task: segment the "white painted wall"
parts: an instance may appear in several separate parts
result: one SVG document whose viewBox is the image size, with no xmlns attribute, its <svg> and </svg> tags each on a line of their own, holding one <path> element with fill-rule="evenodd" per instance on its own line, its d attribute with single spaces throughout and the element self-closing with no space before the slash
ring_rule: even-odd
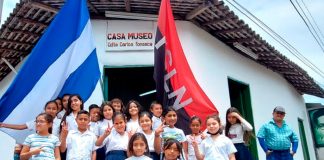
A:
<svg viewBox="0 0 324 160">
<path fill-rule="evenodd" d="M 230 48 L 204 31 L 189 22 L 177 22 L 178 32 L 185 54 L 192 70 L 198 82 L 202 88 L 216 106 L 219 111 L 223 121 L 225 116 L 226 109 L 230 106 L 230 102 L 228 86 L 228 77 L 230 77 L 243 82 L 249 84 L 250 88 L 252 104 L 256 130 L 258 130 L 261 126 L 272 118 L 272 112 L 274 107 L 278 105 L 284 106 L 287 110 L 286 121 L 296 132 L 299 135 L 297 118 L 303 118 L 307 137 L 311 136 L 310 128 L 307 117 L 305 104 L 302 96 L 283 78 L 279 75 L 252 61 L 236 53 Z M 153 66 L 153 51 L 137 52 L 122 51 L 106 53 L 105 48 L 106 39 L 105 35 L 107 21 L 93 20 L 93 25 L 96 44 L 101 66 L 120 66 L 143 65 L 149 65 Z M 312 159 L 316 159 L 313 146 L 313 142 L 310 138 L 308 141 L 308 148 Z M 303 159 L 303 154 L 300 145 L 298 151 L 294 159 Z M 265 159 L 265 156 L 261 148 L 258 145 L 259 159 Z M 117 23 L 124 24 L 120 21 L 114 21 Z M 133 27 L 136 27 L 136 23 L 134 23 Z"/>
<path fill-rule="evenodd" d="M 286 121 L 296 132 L 299 137 L 297 117 L 303 119 L 307 137 L 311 137 L 310 127 L 303 98 L 286 80 L 279 75 L 252 61 L 236 53 L 230 48 L 204 31 L 189 22 L 182 22 L 177 22 L 178 32 L 186 57 L 197 81 L 213 103 L 215 104 L 220 113 L 222 120 L 224 121 L 226 109 L 230 106 L 230 102 L 228 86 L 228 77 L 241 81 L 249 85 L 250 89 L 252 106 L 253 108 L 254 122 L 256 131 L 265 123 L 272 118 L 272 111 L 275 106 L 280 105 L 286 107 Z M 101 72 L 104 66 L 125 66 L 140 65 L 153 66 L 153 51 L 137 51 L 115 52 L 107 53 L 105 48 L 106 42 L 106 37 L 107 21 L 99 20 L 92 20 L 93 28 Z M 102 91 L 99 83 L 95 91 L 90 98 L 89 103 L 96 103 L 100 104 L 102 99 Z M 311 159 L 315 159 L 315 154 L 312 139 L 308 139 L 308 147 Z M 6 79 L 0 82 L 0 95 L 2 95 L 4 89 L 11 81 L 9 75 Z M 300 142 L 298 151 L 295 157 L 296 160 L 303 159 L 302 147 Z M 259 145 L 258 147 L 259 155 L 259 159 L 265 159 L 265 155 Z M 119 21 L 118 23 L 124 23 Z"/>
</svg>

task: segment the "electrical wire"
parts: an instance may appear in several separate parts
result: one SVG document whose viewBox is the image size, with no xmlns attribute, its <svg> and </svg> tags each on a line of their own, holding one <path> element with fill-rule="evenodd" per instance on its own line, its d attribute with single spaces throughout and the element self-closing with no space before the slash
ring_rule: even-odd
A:
<svg viewBox="0 0 324 160">
<path fill-rule="evenodd" d="M 295 48 L 279 35 L 275 32 L 269 27 L 245 8 L 237 2 L 235 0 L 231 0 L 234 2 L 239 6 L 246 12 L 249 14 L 249 15 L 248 15 L 245 13 L 235 5 L 228 0 L 225 0 L 240 12 L 248 18 L 254 23 L 258 26 L 276 41 L 289 51 L 291 53 L 303 63 L 311 69 L 316 73 L 323 78 L 324 78 L 324 72 L 322 71 L 311 62 L 305 57 Z M 259 23 L 256 22 L 249 16 L 250 14 L 251 16 L 258 21 Z M 263 28 L 266 27 L 267 29 Z M 262 25 L 264 26 L 261 26 Z M 270 31 L 267 31 L 268 30 Z M 270 32 L 272 33 L 269 33 Z"/>
<path fill-rule="evenodd" d="M 313 21 L 318 31 L 322 37 L 323 39 L 324 37 L 324 35 L 320 28 L 319 29 L 318 25 L 315 20 L 308 8 L 306 4 L 305 4 L 303 0 L 301 0 L 308 13 Z"/>
<path fill-rule="evenodd" d="M 318 35 L 316 31 L 315 33 L 317 36 L 317 37 L 314 34 L 310 27 L 311 26 L 313 30 L 315 30 L 311 23 L 310 22 L 310 26 L 305 19 L 301 14 L 295 5 L 292 1 L 293 0 L 290 0 L 290 2 L 293 6 L 294 8 L 297 12 L 299 16 L 300 16 L 307 27 L 308 29 L 309 30 L 316 41 L 318 45 L 319 45 L 323 52 L 324 54 L 324 47 L 321 45 L 324 45 L 322 41 L 321 40 L 317 38 L 318 37 Z M 305 16 L 308 21 L 309 21 L 309 20 L 305 14 L 303 10 L 300 6 L 297 0 L 296 0 L 297 4 L 301 9 L 302 12 Z"/>
</svg>

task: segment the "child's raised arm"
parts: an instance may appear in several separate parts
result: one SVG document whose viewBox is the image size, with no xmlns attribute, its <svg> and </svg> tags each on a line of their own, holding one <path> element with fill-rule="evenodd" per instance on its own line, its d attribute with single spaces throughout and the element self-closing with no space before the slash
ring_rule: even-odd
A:
<svg viewBox="0 0 324 160">
<path fill-rule="evenodd" d="M 61 144 L 59 148 L 61 152 L 65 152 L 66 150 L 66 140 L 68 133 L 68 128 L 66 123 L 64 121 L 62 124 L 62 128 L 60 136 Z"/>
<path fill-rule="evenodd" d="M 161 138 L 160 136 L 161 134 L 164 130 L 164 121 L 155 131 L 154 146 L 155 152 L 158 154 L 162 153 L 161 152 Z"/>
<path fill-rule="evenodd" d="M 0 122 L 0 128 L 6 128 L 18 130 L 23 130 L 28 128 L 26 124 L 8 124 Z"/>
<path fill-rule="evenodd" d="M 233 114 L 233 116 L 234 116 L 238 119 L 239 119 L 244 128 L 244 130 L 248 131 L 252 131 L 253 129 L 252 125 L 241 116 L 237 113 L 236 112 L 233 112 L 229 114 Z"/>
<path fill-rule="evenodd" d="M 201 154 L 199 150 L 198 144 L 196 140 L 197 139 L 192 139 L 192 144 L 194 149 L 195 155 L 197 159 L 198 160 L 203 160 L 204 159 L 204 155 Z"/>
<path fill-rule="evenodd" d="M 95 144 L 97 146 L 101 146 L 102 145 L 104 140 L 105 140 L 105 138 L 109 136 L 113 127 L 109 127 L 111 126 L 109 124 L 103 135 L 101 137 L 100 135 Z"/>
</svg>

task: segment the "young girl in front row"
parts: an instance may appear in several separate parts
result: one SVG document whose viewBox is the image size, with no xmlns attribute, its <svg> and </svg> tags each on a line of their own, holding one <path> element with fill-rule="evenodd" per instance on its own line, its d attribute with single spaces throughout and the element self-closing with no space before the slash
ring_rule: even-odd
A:
<svg viewBox="0 0 324 160">
<path fill-rule="evenodd" d="M 149 149 L 147 141 L 144 134 L 142 133 L 136 133 L 130 138 L 128 146 L 128 152 L 130 155 L 130 157 L 125 160 L 152 160 L 151 158 L 147 156 L 149 153 Z"/>
<path fill-rule="evenodd" d="M 236 160 L 252 160 L 252 156 L 248 149 L 245 145 L 245 142 L 248 141 L 251 135 L 251 132 L 253 128 L 252 125 L 243 118 L 242 117 L 237 109 L 233 107 L 232 107 L 227 110 L 226 114 L 226 118 L 225 135 L 231 139 L 234 144 L 235 148 L 236 146 L 237 151 L 235 155 Z M 244 137 L 248 137 L 245 140 Z"/>
<path fill-rule="evenodd" d="M 98 131 L 96 132 L 97 134 L 96 136 L 98 137 L 103 135 L 106 129 L 111 127 L 112 126 L 113 126 L 112 118 L 114 113 L 114 109 L 109 101 L 105 101 L 107 102 L 103 102 L 100 108 L 100 121 L 98 123 Z M 97 149 L 97 159 L 100 160 L 104 159 L 105 157 L 105 147 L 104 147 Z"/>
<path fill-rule="evenodd" d="M 126 130 L 126 120 L 124 114 L 119 112 L 115 112 L 113 118 L 113 127 L 108 127 L 105 131 L 103 135 L 98 138 L 96 142 L 96 146 L 100 146 L 101 147 L 106 144 L 106 156 L 105 160 L 123 160 L 127 158 L 127 156 L 126 152 L 129 140 L 129 138 L 128 133 L 124 130 Z"/>
<path fill-rule="evenodd" d="M 20 157 L 21 160 L 25 160 L 30 159 L 28 160 L 39 159 L 53 159 L 60 160 L 60 154 L 59 149 L 60 143 L 59 138 L 51 134 L 51 130 L 53 123 L 53 118 L 51 115 L 44 113 L 40 113 L 36 118 L 36 133 L 28 136 L 23 144 L 23 146 Z"/>
<path fill-rule="evenodd" d="M 175 139 L 181 143 L 185 149 L 187 144 L 185 143 L 186 139 L 183 130 L 176 128 L 175 125 L 177 121 L 177 115 L 175 109 L 171 108 L 173 107 L 168 107 L 163 113 L 162 115 L 164 119 L 165 123 L 165 124 L 162 123 L 159 128 L 156 129 L 155 132 L 154 146 L 156 153 L 160 153 L 161 151 L 161 142 L 163 139 L 164 143 L 167 139 L 173 138 L 171 139 Z M 187 155 L 187 154 L 185 150 L 185 155 Z"/>
<path fill-rule="evenodd" d="M 164 143 L 163 148 L 163 152 L 162 159 L 165 160 L 175 160 L 184 159 L 184 157 L 182 153 L 182 146 L 180 142 L 176 140 L 171 138 L 172 139 L 169 139 Z"/>
<path fill-rule="evenodd" d="M 202 140 L 202 136 L 203 136 L 200 130 L 202 122 L 200 118 L 196 116 L 193 116 L 190 120 L 190 128 L 192 132 L 191 134 L 186 136 L 187 142 L 186 148 L 183 149 L 186 150 L 188 154 L 188 160 L 196 160 L 196 158 L 194 150 L 192 143 L 194 140 L 197 144 L 198 142 L 198 147 L 200 148 Z"/>
<path fill-rule="evenodd" d="M 196 157 L 199 160 L 213 160 L 217 159 L 222 160 L 235 160 L 235 156 L 234 154 L 236 151 L 235 147 L 231 141 L 230 139 L 223 135 L 221 135 L 221 130 L 220 125 L 221 127 L 220 119 L 218 115 L 211 115 L 206 118 L 206 122 L 208 133 L 211 136 L 208 136 L 202 141 L 201 146 L 201 152 L 198 147 L 198 143 L 195 141 L 193 141 L 193 144 Z"/>
<path fill-rule="evenodd" d="M 155 152 L 154 147 L 154 137 L 155 133 L 152 129 L 152 121 L 150 113 L 146 112 L 141 112 L 139 119 L 139 123 L 141 128 L 141 130 L 140 132 L 144 134 L 146 139 L 148 142 L 149 149 L 150 153 L 150 157 L 154 160 L 159 160 L 159 155 Z"/>
</svg>

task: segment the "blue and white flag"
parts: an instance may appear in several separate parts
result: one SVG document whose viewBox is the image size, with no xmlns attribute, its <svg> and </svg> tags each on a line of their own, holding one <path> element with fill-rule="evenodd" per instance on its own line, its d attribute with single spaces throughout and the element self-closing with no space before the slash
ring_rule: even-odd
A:
<svg viewBox="0 0 324 160">
<path fill-rule="evenodd" d="M 58 13 L 30 54 L 27 60 L 24 64 L 9 88 L 0 99 L 0 122 L 15 124 L 23 124 L 34 119 L 40 113 L 44 111 L 44 106 L 47 101 L 52 100 L 65 93 L 75 94 L 79 94 L 85 102 L 90 96 L 95 88 L 100 76 L 98 60 L 92 34 L 92 30 L 86 0 L 67 0 L 66 3 Z M 22 142 L 28 133 L 16 130 L 0 129 L 15 137 L 18 142 Z"/>
</svg>

